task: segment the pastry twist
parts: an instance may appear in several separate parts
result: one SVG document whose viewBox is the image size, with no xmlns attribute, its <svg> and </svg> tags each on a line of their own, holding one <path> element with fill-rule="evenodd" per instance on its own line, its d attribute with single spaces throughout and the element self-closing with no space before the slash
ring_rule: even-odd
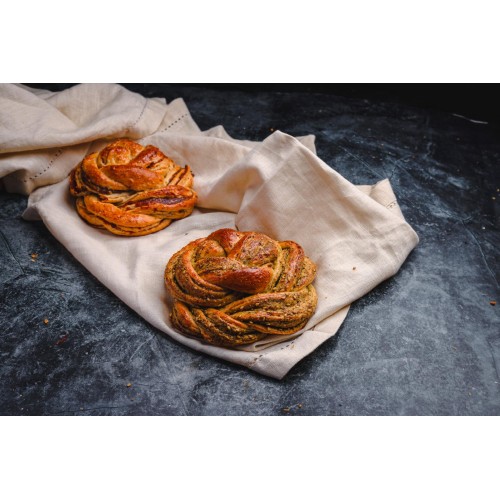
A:
<svg viewBox="0 0 500 500">
<path fill-rule="evenodd" d="M 261 233 L 236 231 L 231 229 L 221 229 L 204 238 L 193 241 L 172 256 L 165 269 L 165 284 L 174 300 L 171 315 L 172 325 L 184 334 L 195 337 L 214 345 L 230 347 L 252 343 L 270 334 L 287 335 L 297 332 L 304 327 L 316 308 L 317 296 L 312 283 L 316 274 L 316 265 L 305 255 L 301 246 L 291 241 L 276 241 Z"/>
<path fill-rule="evenodd" d="M 70 175 L 70 193 L 76 197 L 76 207 L 80 216 L 91 225 L 105 229 L 115 234 L 127 236 L 140 236 L 156 232 L 168 226 L 173 219 L 180 219 L 190 215 L 197 200 L 197 193 L 192 189 L 193 175 L 188 165 L 181 167 L 152 145 L 144 146 L 127 139 L 120 139 L 110 144 L 100 151 L 88 155 L 73 170 Z"/>
</svg>

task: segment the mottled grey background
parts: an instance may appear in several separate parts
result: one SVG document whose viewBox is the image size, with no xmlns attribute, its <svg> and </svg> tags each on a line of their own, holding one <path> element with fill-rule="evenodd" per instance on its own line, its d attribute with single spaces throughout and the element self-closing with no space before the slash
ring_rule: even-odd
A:
<svg viewBox="0 0 500 500">
<path fill-rule="evenodd" d="M 369 184 L 389 177 L 408 222 L 415 228 L 421 240 L 398 274 L 355 303 L 338 334 L 297 365 L 282 382 L 273 380 L 234 365 L 194 352 L 161 334 L 111 294 L 54 239 L 43 224 L 21 220 L 27 197 L 0 192 L 0 415 L 500 415 L 500 323 L 498 317 L 498 288 L 500 132 L 497 124 L 486 115 L 468 117 L 489 123 L 475 123 L 461 116 L 464 110 L 422 108 L 423 103 L 376 92 L 367 98 L 362 90 L 346 96 L 324 88 L 242 88 L 177 85 L 128 85 L 147 96 L 183 97 L 202 130 L 220 124 L 235 138 L 262 140 L 276 128 L 293 135 L 315 134 L 318 156 L 355 184 Z"/>
</svg>

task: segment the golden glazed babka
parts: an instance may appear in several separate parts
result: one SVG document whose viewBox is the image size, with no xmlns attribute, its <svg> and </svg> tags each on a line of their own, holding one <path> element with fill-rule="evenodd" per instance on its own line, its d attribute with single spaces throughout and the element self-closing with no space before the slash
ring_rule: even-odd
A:
<svg viewBox="0 0 500 500">
<path fill-rule="evenodd" d="M 127 139 L 120 139 L 110 144 L 100 151 L 87 155 L 73 170 L 70 175 L 70 192 L 76 199 L 76 207 L 79 214 L 84 220 L 93 226 L 105 229 L 115 234 L 127 236 L 139 236 L 154 233 L 166 227 L 175 219 L 181 219 L 191 214 L 197 200 L 197 195 L 193 188 L 193 175 L 188 165 L 181 167 L 152 145 L 144 146 Z"/>
<path fill-rule="evenodd" d="M 165 284 L 174 301 L 172 306 L 171 319 L 174 328 L 185 334 L 214 345 L 232 347 L 252 343 L 270 334 L 279 335 L 290 335 L 302 329 L 313 314 L 317 303 L 317 295 L 312 283 L 316 274 L 316 265 L 305 255 L 301 246 L 292 241 L 277 241 L 261 233 L 236 231 L 231 229 L 221 229 L 204 238 L 193 241 L 172 256 L 165 269 Z"/>
</svg>

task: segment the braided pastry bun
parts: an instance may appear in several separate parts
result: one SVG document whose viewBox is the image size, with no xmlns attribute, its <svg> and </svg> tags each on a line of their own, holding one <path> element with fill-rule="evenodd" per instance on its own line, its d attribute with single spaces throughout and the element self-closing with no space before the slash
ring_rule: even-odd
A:
<svg viewBox="0 0 500 500">
<path fill-rule="evenodd" d="M 110 144 L 99 152 L 89 154 L 73 170 L 70 175 L 70 192 L 76 199 L 76 207 L 79 214 L 84 220 L 93 226 L 105 229 L 115 234 L 127 236 L 139 236 L 154 233 L 168 226 L 173 219 L 181 219 L 191 214 L 197 199 L 197 193 L 192 189 L 193 175 L 188 165 L 181 167 L 152 145 L 144 146 L 127 139 L 120 139 Z"/>
<path fill-rule="evenodd" d="M 231 229 L 221 229 L 204 238 L 193 241 L 172 256 L 165 269 L 165 284 L 174 299 L 171 315 L 172 325 L 184 334 L 198 338 L 210 344 L 227 347 L 232 347 L 252 343 L 263 338 L 269 334 L 286 335 L 292 334 L 304 327 L 316 308 L 317 296 L 312 283 L 316 274 L 316 265 L 305 255 L 301 246 L 291 241 L 276 241 L 261 233 L 236 231 Z"/>
</svg>

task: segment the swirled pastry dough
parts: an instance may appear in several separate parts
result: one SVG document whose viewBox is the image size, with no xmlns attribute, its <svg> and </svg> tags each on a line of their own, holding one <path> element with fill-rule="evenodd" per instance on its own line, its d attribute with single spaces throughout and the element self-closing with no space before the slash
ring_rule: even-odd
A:
<svg viewBox="0 0 500 500">
<path fill-rule="evenodd" d="M 144 146 L 127 139 L 120 139 L 110 144 L 100 151 L 88 155 L 73 170 L 70 175 L 70 192 L 76 199 L 76 207 L 79 214 L 85 221 L 94 226 L 105 229 L 115 234 L 127 236 L 139 236 L 154 233 L 166 227 L 175 219 L 181 219 L 191 214 L 197 200 L 197 195 L 193 188 L 193 175 L 189 166 L 181 167 L 152 145 Z"/>
<path fill-rule="evenodd" d="M 231 347 L 252 343 L 270 334 L 281 335 L 293 334 L 303 328 L 314 312 L 317 304 L 317 296 L 312 283 L 316 274 L 316 265 L 305 255 L 301 246 L 292 241 L 277 241 L 261 233 L 236 231 L 231 229 L 221 229 L 204 238 L 193 241 L 171 257 L 165 269 L 165 284 L 174 300 L 170 319 L 174 327 L 184 334 L 198 338 L 210 344 Z"/>
</svg>

